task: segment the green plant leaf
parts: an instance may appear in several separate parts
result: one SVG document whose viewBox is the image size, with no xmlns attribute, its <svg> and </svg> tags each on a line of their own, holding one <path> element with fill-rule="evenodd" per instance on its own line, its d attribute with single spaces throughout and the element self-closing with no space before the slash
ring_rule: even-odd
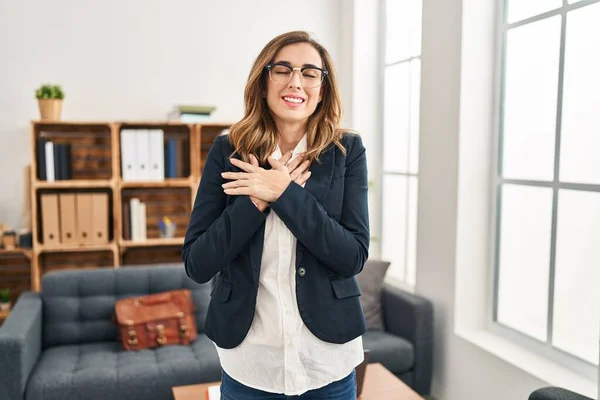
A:
<svg viewBox="0 0 600 400">
<path fill-rule="evenodd" d="M 11 298 L 10 297 L 10 290 L 7 288 L 2 288 L 4 289 L 0 290 L 0 302 L 7 303 L 5 302 L 10 302 Z"/>
<path fill-rule="evenodd" d="M 63 99 L 65 95 L 63 90 L 62 90 L 61 86 L 57 85 L 46 84 L 42 85 L 36 90 L 35 95 L 37 99 Z"/>
</svg>

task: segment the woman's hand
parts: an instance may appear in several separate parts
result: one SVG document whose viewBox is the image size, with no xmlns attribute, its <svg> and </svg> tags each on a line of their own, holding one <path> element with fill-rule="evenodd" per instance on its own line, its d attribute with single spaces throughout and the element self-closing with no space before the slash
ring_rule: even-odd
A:
<svg viewBox="0 0 600 400">
<path fill-rule="evenodd" d="M 283 163 L 290 157 L 286 154 L 279 162 L 272 157 L 267 158 L 273 170 L 266 170 L 259 167 L 255 157 L 251 155 L 251 163 L 246 163 L 237 159 L 231 159 L 231 163 L 246 172 L 225 172 L 221 174 L 223 178 L 232 180 L 232 182 L 225 183 L 223 186 L 225 193 L 229 195 L 248 195 L 259 207 L 266 206 L 262 203 L 256 203 L 255 198 L 268 203 L 275 202 L 288 186 L 293 179 L 297 184 L 302 185 L 307 181 L 310 176 L 310 171 L 306 171 L 310 164 L 309 160 L 299 163 L 302 161 L 299 157 L 287 166 Z"/>
<path fill-rule="evenodd" d="M 269 202 L 266 201 L 253 196 L 249 196 L 251 201 L 253 202 L 260 211 L 264 213 L 268 206 L 269 206 Z M 254 155 L 250 155 L 250 159 L 251 165 L 256 166 L 254 167 L 259 167 L 259 164 L 257 159 Z"/>
</svg>

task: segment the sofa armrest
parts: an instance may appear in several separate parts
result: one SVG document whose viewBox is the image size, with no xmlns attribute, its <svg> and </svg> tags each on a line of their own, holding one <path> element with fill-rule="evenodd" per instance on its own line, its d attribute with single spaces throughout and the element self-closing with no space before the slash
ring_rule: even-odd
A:
<svg viewBox="0 0 600 400">
<path fill-rule="evenodd" d="M 534 391 L 529 397 L 529 400 L 594 400 L 587 397 L 565 389 L 557 387 L 545 387 Z"/>
<path fill-rule="evenodd" d="M 430 301 L 422 297 L 405 292 L 388 284 L 384 284 L 382 292 L 382 303 L 384 322 L 386 331 L 407 340 L 413 344 L 415 357 L 413 373 L 413 389 L 423 395 L 428 395 L 430 391 L 432 375 L 433 343 L 433 306 Z"/>
<path fill-rule="evenodd" d="M 23 399 L 28 379 L 41 354 L 42 336 L 42 303 L 41 294 L 34 292 L 24 292 L 19 297 L 10 314 L 0 329 L 0 366 L 2 366 L 2 376 L 0 380 L 0 399 Z"/>
</svg>

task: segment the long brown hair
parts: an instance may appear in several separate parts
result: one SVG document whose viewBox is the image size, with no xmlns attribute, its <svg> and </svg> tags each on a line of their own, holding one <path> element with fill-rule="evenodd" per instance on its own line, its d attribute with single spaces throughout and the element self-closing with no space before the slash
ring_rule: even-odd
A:
<svg viewBox="0 0 600 400">
<path fill-rule="evenodd" d="M 245 113 L 243 119 L 231 126 L 229 135 L 230 141 L 239 157 L 248 163 L 250 154 L 254 154 L 261 164 L 267 163 L 267 158 L 276 148 L 278 135 L 276 126 L 264 96 L 267 89 L 267 83 L 268 75 L 266 67 L 283 47 L 297 43 L 307 43 L 314 47 L 319 53 L 323 63 L 323 68 L 329 72 L 323 82 L 323 89 L 322 100 L 307 121 L 307 145 L 306 158 L 312 160 L 318 160 L 319 155 L 332 144 L 338 146 L 342 152 L 346 152 L 341 142 L 344 131 L 339 126 L 343 111 L 341 97 L 337 81 L 337 75 L 331 57 L 325 48 L 313 39 L 305 31 L 292 31 L 278 36 L 271 40 L 258 55 L 250 72 L 244 94 Z"/>
</svg>

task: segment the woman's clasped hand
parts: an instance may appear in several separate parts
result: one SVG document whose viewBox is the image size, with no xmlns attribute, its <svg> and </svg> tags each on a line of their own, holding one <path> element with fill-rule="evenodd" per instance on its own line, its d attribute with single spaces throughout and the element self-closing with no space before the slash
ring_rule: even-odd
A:
<svg viewBox="0 0 600 400">
<path fill-rule="evenodd" d="M 250 163 L 244 162 L 235 158 L 229 159 L 233 165 L 245 172 L 226 172 L 222 173 L 222 177 L 231 181 L 222 185 L 225 193 L 228 195 L 248 195 L 262 212 L 266 206 L 278 199 L 292 181 L 301 186 L 309 179 L 311 173 L 308 169 L 310 165 L 310 161 L 304 159 L 304 154 L 298 155 L 295 159 L 290 162 L 292 155 L 292 151 L 288 152 L 278 160 L 272 157 L 267 158 L 272 169 L 265 169 L 259 166 L 258 161 L 254 155 L 250 155 Z"/>
</svg>

